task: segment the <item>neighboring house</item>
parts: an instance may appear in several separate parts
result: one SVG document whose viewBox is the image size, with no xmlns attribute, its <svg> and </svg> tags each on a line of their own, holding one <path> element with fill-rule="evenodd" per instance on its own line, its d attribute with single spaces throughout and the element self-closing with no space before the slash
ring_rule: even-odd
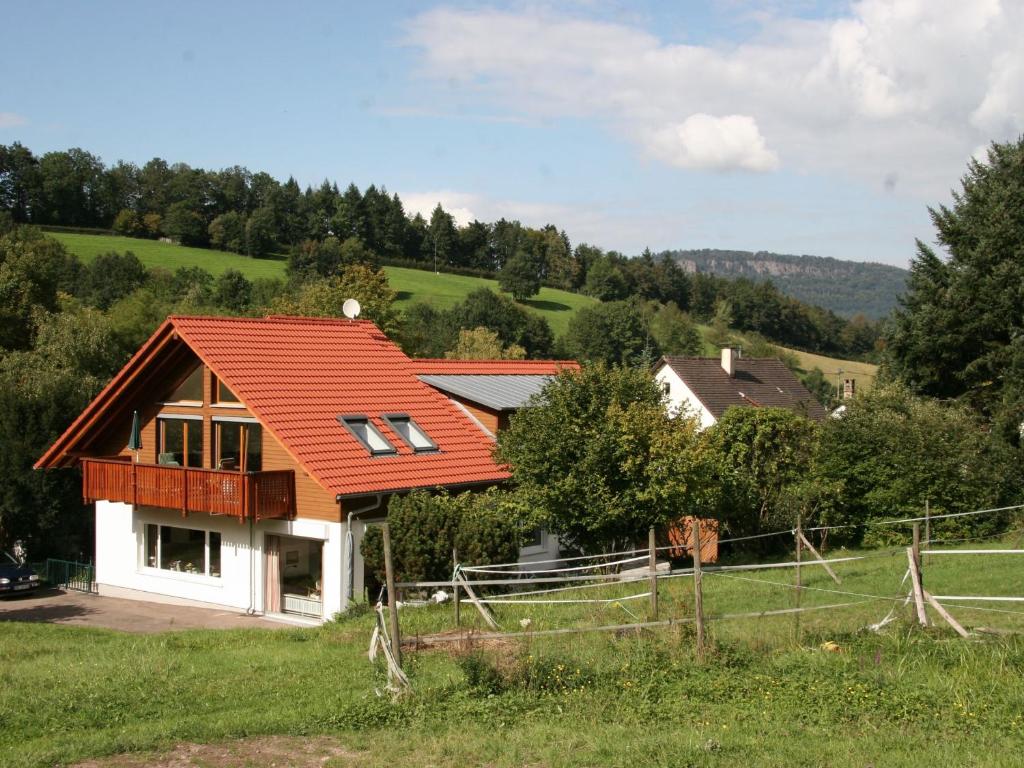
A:
<svg viewBox="0 0 1024 768">
<path fill-rule="evenodd" d="M 780 407 L 789 409 L 815 420 L 826 418 L 826 410 L 782 362 L 774 358 L 743 358 L 737 349 L 722 349 L 721 359 L 665 356 L 654 365 L 654 375 L 668 399 L 669 409 L 674 413 L 686 412 L 698 416 L 702 430 L 714 425 L 728 407 Z"/>
<path fill-rule="evenodd" d="M 473 489 L 500 483 L 510 476 L 492 457 L 493 440 L 463 408 L 418 378 L 419 368 L 371 322 L 274 316 L 263 319 L 170 316 L 36 464 L 38 470 L 82 465 L 84 499 L 96 502 L 96 578 L 101 594 L 166 602 L 221 606 L 261 613 L 327 618 L 364 594 L 365 575 L 359 545 L 368 524 L 384 519 L 390 495 L 417 489 Z"/>
<path fill-rule="evenodd" d="M 411 362 L 420 379 L 448 397 L 459 407 L 465 410 L 493 439 L 499 431 L 507 427 L 512 414 L 526 406 L 534 396 L 539 395 L 549 380 L 563 370 L 579 370 L 579 363 L 571 360 L 477 360 L 415 359 Z M 557 537 L 538 527 L 531 532 L 520 554 L 520 562 L 524 564 L 537 561 L 548 561 L 559 557 L 560 545 Z"/>
</svg>

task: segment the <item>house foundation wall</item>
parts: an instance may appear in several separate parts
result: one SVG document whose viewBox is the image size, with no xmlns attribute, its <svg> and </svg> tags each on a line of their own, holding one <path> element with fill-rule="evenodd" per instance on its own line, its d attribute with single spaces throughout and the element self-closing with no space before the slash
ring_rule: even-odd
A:
<svg viewBox="0 0 1024 768">
<path fill-rule="evenodd" d="M 324 618 L 328 619 L 342 609 L 342 562 L 343 525 L 315 520 L 265 521 L 256 524 L 240 523 L 234 518 L 204 514 L 192 514 L 186 517 L 173 510 L 100 500 L 96 502 L 96 579 L 100 594 L 163 603 L 225 608 L 263 613 L 264 557 L 264 540 L 267 535 L 290 536 L 323 542 L 321 598 Z M 148 524 L 220 533 L 220 577 L 152 568 L 147 561 L 145 533 Z"/>
</svg>

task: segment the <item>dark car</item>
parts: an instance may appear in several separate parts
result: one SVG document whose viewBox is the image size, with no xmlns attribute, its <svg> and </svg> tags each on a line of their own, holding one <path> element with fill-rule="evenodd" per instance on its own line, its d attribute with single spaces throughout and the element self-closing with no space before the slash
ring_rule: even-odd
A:
<svg viewBox="0 0 1024 768">
<path fill-rule="evenodd" d="M 11 595 L 28 593 L 41 587 L 38 575 L 27 565 L 22 564 L 10 554 L 3 552 L 0 556 L 0 597 L 5 597 Z"/>
</svg>

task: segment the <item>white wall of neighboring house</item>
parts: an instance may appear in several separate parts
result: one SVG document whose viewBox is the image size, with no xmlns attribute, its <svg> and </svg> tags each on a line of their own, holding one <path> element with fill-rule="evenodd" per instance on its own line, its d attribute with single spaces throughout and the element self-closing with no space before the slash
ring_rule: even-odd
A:
<svg viewBox="0 0 1024 768">
<path fill-rule="evenodd" d="M 558 536 L 541 529 L 539 533 L 540 544 L 535 543 L 521 548 L 518 561 L 520 569 L 533 563 L 556 560 L 560 555 L 560 544 Z M 549 562 L 544 568 L 556 568 L 557 564 Z"/>
<path fill-rule="evenodd" d="M 674 416 L 686 413 L 695 414 L 699 417 L 701 430 L 706 429 L 716 424 L 716 419 L 703 405 L 693 392 L 668 364 L 664 364 L 655 372 L 655 379 L 661 389 L 667 396 L 669 413 Z"/>
<path fill-rule="evenodd" d="M 168 603 L 263 611 L 264 553 L 265 535 L 291 536 L 323 542 L 322 583 L 323 616 L 326 620 L 342 609 L 342 557 L 344 528 L 343 524 L 300 519 L 293 521 L 273 520 L 251 525 L 229 517 L 194 513 L 186 517 L 173 510 L 140 506 L 134 509 L 130 504 L 101 500 L 96 502 L 96 580 L 101 595 Z M 221 533 L 221 575 L 217 577 L 153 568 L 147 562 L 145 534 L 147 523 Z"/>
</svg>

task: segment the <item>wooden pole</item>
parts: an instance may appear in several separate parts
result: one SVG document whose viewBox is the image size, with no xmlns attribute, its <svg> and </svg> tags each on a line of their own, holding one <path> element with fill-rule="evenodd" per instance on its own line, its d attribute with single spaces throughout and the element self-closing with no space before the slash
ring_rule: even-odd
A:
<svg viewBox="0 0 1024 768">
<path fill-rule="evenodd" d="M 921 570 L 920 547 L 921 534 L 920 523 L 913 523 L 913 545 L 908 549 L 909 563 L 911 574 L 916 611 L 919 623 L 923 626 L 928 626 L 927 615 L 925 611 L 925 601 L 923 587 L 923 576 Z"/>
<path fill-rule="evenodd" d="M 799 535 L 800 541 L 819 562 L 820 560 L 820 565 L 825 569 L 837 585 L 842 583 L 838 576 L 826 562 L 822 556 L 802 532 Z"/>
<path fill-rule="evenodd" d="M 383 544 L 385 560 L 386 590 L 387 588 L 390 625 L 391 645 L 393 655 L 397 664 L 401 667 L 401 643 L 399 633 L 399 625 L 397 599 L 395 584 L 389 528 L 389 524 L 385 521 L 382 525 Z"/>
<path fill-rule="evenodd" d="M 658 614 L 657 571 L 656 554 L 657 556 L 655 526 L 650 526 L 649 531 L 649 581 L 650 601 L 649 612 L 652 620 L 657 620 Z"/>
<path fill-rule="evenodd" d="M 694 515 L 691 525 L 691 543 L 693 556 L 694 578 L 694 602 L 696 633 L 696 647 L 698 660 L 703 662 L 705 657 L 705 636 L 702 591 L 701 556 L 700 520 Z"/>
<path fill-rule="evenodd" d="M 453 592 L 454 614 L 455 625 L 460 627 L 460 613 L 461 609 L 460 600 L 460 589 L 456 578 L 454 569 L 458 567 L 458 560 L 457 549 L 453 547 L 453 577 L 452 586 Z"/>
<path fill-rule="evenodd" d="M 803 536 L 802 529 L 802 515 L 798 513 L 797 518 L 795 536 L 796 541 L 795 558 L 795 606 L 798 610 L 801 606 L 802 588 L 802 579 L 801 568 Z M 800 615 L 799 610 L 794 615 L 794 633 L 797 644 L 801 641 Z"/>
<path fill-rule="evenodd" d="M 970 635 L 948 612 L 929 592 L 923 590 L 923 596 L 927 601 L 939 614 L 961 637 L 966 638 Z"/>
<path fill-rule="evenodd" d="M 925 535 L 924 540 L 926 548 L 929 547 L 931 540 L 930 505 L 930 500 L 926 498 L 925 505 Z"/>
</svg>

